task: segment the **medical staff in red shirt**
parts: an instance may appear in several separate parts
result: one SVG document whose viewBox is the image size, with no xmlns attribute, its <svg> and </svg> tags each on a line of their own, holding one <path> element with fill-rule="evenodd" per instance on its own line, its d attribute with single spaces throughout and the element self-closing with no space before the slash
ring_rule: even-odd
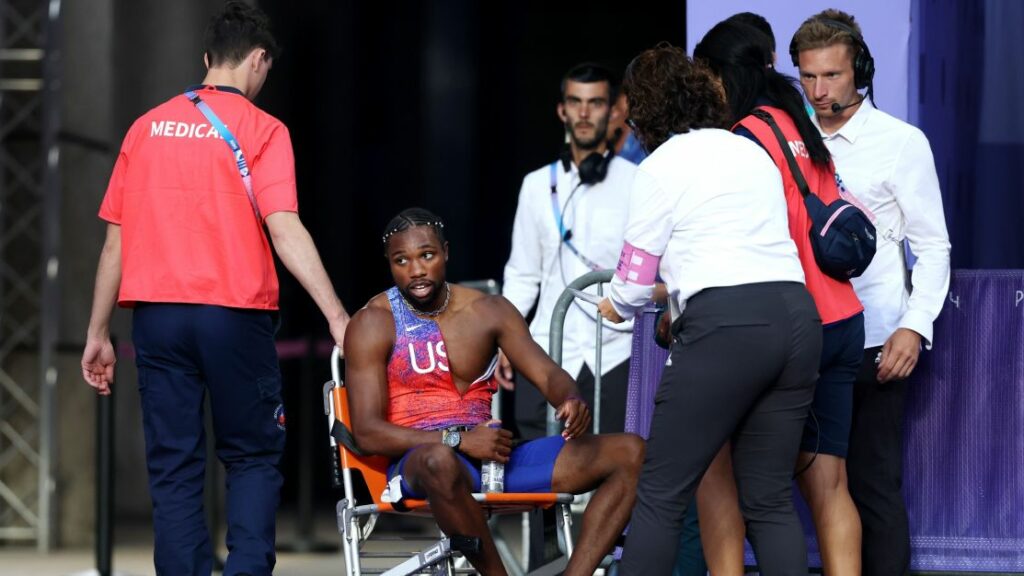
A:
<svg viewBox="0 0 1024 576">
<path fill-rule="evenodd" d="M 293 151 L 287 127 L 252 104 L 271 69 L 277 46 L 264 13 L 242 2 L 228 2 L 206 30 L 204 60 L 209 72 L 201 85 L 190 87 L 137 119 L 125 137 L 98 216 L 107 222 L 107 236 L 98 267 L 92 312 L 82 362 L 83 378 L 101 394 L 110 394 L 115 358 L 108 331 L 114 304 L 133 309 L 133 334 L 143 415 L 150 488 L 154 508 L 155 560 L 157 574 L 210 575 L 214 558 L 203 509 L 204 454 L 203 397 L 209 393 L 217 453 L 227 472 L 228 556 L 224 575 L 270 575 L 274 566 L 275 518 L 282 478 L 279 465 L 285 443 L 285 418 L 274 338 L 278 301 L 278 285 L 271 247 L 311 296 L 328 321 L 332 338 L 341 346 L 349 318 L 327 275 L 312 240 L 298 217 Z"/>
</svg>

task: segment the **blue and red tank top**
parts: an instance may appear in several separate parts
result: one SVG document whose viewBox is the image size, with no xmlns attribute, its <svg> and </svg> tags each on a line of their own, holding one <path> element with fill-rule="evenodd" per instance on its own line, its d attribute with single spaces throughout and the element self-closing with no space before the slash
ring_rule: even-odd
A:
<svg viewBox="0 0 1024 576">
<path fill-rule="evenodd" d="M 436 430 L 456 426 L 474 426 L 491 419 L 491 397 L 498 389 L 495 374 L 497 363 L 497 354 L 485 374 L 472 383 L 464 394 L 460 394 L 450 371 L 444 339 L 439 326 L 433 319 L 420 317 L 413 312 L 397 288 L 393 286 L 387 293 L 395 325 L 395 342 L 387 367 L 389 402 L 387 416 L 389 422 L 397 425 L 424 430 Z"/>
</svg>

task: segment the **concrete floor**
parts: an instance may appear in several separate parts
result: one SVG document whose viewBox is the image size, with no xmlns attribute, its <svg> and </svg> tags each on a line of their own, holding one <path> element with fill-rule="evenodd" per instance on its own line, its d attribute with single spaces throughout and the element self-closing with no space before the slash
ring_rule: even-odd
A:
<svg viewBox="0 0 1024 576">
<path fill-rule="evenodd" d="M 317 518 L 312 546 L 317 551 L 295 552 L 295 531 L 287 515 L 279 520 L 277 565 L 274 572 L 275 576 L 333 576 L 344 574 L 344 564 L 338 535 L 333 520 L 330 516 L 323 515 Z M 0 576 L 83 576 L 95 574 L 95 558 L 93 549 L 60 550 L 43 555 L 30 548 L 0 547 Z M 121 524 L 116 528 L 113 562 L 114 573 L 121 576 L 155 576 L 152 560 L 152 530 L 150 525 Z M 373 536 L 422 535 L 432 534 L 433 525 L 427 520 L 412 518 L 397 518 L 387 517 L 379 522 Z M 519 554 L 520 516 L 501 518 L 499 529 L 508 541 L 513 553 Z M 395 549 L 403 544 L 391 542 L 374 543 L 375 550 Z"/>
<path fill-rule="evenodd" d="M 22 551 L 2 550 L 0 554 L 0 576 L 83 576 L 97 573 L 89 567 L 95 566 L 91 550 L 63 550 L 43 556 L 33 551 Z M 275 575 L 280 576 L 320 576 L 344 574 L 344 563 L 339 554 L 279 553 Z M 113 562 L 114 574 L 122 576 L 154 576 L 151 547 L 119 547 L 115 552 Z"/>
</svg>

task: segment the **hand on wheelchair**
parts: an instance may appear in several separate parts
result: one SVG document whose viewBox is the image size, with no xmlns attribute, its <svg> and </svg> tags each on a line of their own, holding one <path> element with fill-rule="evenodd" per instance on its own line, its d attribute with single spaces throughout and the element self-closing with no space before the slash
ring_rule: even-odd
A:
<svg viewBox="0 0 1024 576">
<path fill-rule="evenodd" d="M 497 420 L 489 420 L 461 434 L 462 438 L 459 447 L 459 451 L 472 458 L 480 460 L 493 460 L 504 464 L 508 462 L 512 447 L 512 432 L 499 427 L 492 427 L 501 423 Z"/>
</svg>

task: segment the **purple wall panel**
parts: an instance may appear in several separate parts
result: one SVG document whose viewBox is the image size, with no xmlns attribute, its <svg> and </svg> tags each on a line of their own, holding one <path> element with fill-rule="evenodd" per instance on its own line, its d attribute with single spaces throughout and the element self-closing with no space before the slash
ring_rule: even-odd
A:
<svg viewBox="0 0 1024 576">
<path fill-rule="evenodd" d="M 906 418 L 905 445 L 905 491 L 911 523 L 914 570 L 1024 571 L 1024 270 L 986 271 L 954 271 L 949 297 L 935 328 L 934 350 L 924 354 L 911 379 Z"/>
<path fill-rule="evenodd" d="M 876 60 L 875 95 L 877 107 L 905 121 L 908 117 L 908 83 L 910 62 L 911 0 L 892 0 L 868 2 L 849 0 L 780 0 L 773 2 L 754 2 L 750 0 L 718 0 L 714 2 L 687 2 L 687 52 L 691 54 L 696 44 L 714 24 L 738 12 L 750 11 L 758 13 L 767 19 L 775 32 L 777 47 L 777 70 L 796 78 L 797 73 L 790 60 L 788 49 L 792 37 L 801 23 L 809 17 L 827 8 L 837 8 L 853 15 L 862 28 L 865 40 Z"/>
</svg>

